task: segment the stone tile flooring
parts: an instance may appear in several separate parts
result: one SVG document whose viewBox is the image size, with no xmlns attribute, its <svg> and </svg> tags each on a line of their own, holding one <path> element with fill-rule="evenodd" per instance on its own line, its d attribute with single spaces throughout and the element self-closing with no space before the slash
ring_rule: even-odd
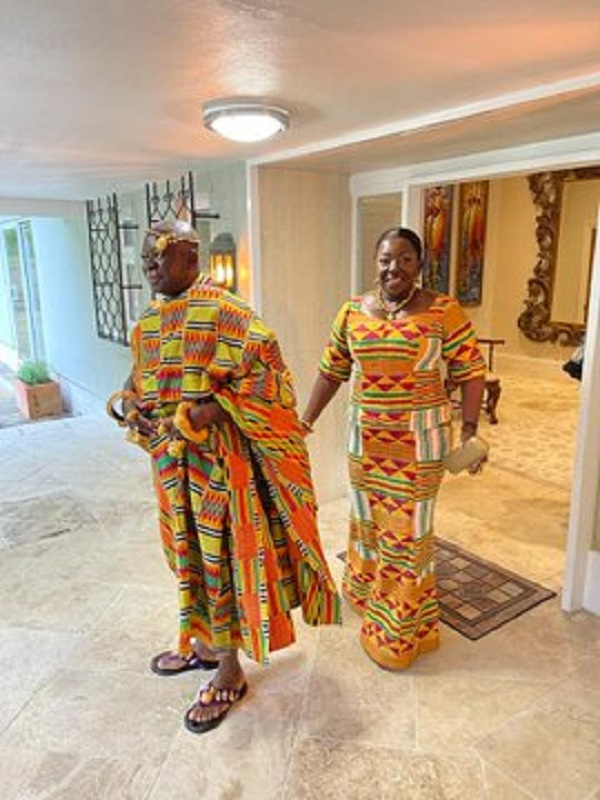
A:
<svg viewBox="0 0 600 800">
<path fill-rule="evenodd" d="M 24 423 L 19 411 L 15 400 L 13 387 L 14 375 L 7 366 L 0 362 L 0 428 L 10 427 L 16 425 Z"/>
<path fill-rule="evenodd" d="M 404 673 L 382 672 L 363 655 L 357 639 L 359 621 L 347 608 L 341 628 L 311 629 L 298 622 L 298 645 L 274 656 L 268 669 L 246 663 L 251 692 L 218 730 L 201 737 L 186 732 L 181 718 L 199 683 L 197 672 L 166 679 L 154 676 L 147 668 L 151 655 L 173 644 L 176 602 L 174 587 L 159 548 L 148 466 L 144 454 L 124 442 L 121 430 L 102 417 L 85 416 L 0 429 L 0 545 L 2 561 L 0 592 L 0 763 L 2 800 L 313 800 L 363 800 L 600 800 L 600 619 L 584 613 L 566 616 L 556 597 L 475 643 L 444 627 L 442 648 Z M 579 386 L 561 374 L 554 382 L 506 376 L 498 426 L 482 429 L 492 446 L 490 463 L 481 477 L 451 476 L 444 482 L 438 506 L 437 532 L 488 559 L 560 592 L 568 514 L 572 454 Z M 324 545 L 337 581 L 344 566 L 335 556 L 345 545 L 347 504 L 344 498 L 322 506 L 321 523 Z"/>
</svg>

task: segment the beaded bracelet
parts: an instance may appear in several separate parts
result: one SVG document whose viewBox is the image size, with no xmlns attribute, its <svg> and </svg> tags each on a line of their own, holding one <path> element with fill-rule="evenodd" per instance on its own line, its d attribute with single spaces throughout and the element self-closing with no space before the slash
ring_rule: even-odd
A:
<svg viewBox="0 0 600 800">
<path fill-rule="evenodd" d="M 150 452 L 149 438 L 135 429 L 129 428 L 126 435 L 126 440 L 130 443 L 139 446 L 146 451 Z"/>
<path fill-rule="evenodd" d="M 198 443 L 204 443 L 208 437 L 209 433 L 207 426 L 203 428 L 199 431 L 194 429 L 191 424 L 189 417 L 189 412 L 193 405 L 191 402 L 181 402 L 178 406 L 173 421 L 174 427 L 188 440 Z"/>
<path fill-rule="evenodd" d="M 122 413 L 117 411 L 114 407 L 115 403 L 120 400 L 121 404 L 125 400 L 133 400 L 136 396 L 134 392 L 127 390 L 119 390 L 111 395 L 107 401 L 106 408 L 107 414 L 118 423 L 119 427 L 128 427 L 128 422 L 126 416 Z"/>
<path fill-rule="evenodd" d="M 140 412 L 136 408 L 129 411 L 125 416 L 125 424 L 129 427 L 137 427 L 137 424 L 141 416 Z"/>
</svg>

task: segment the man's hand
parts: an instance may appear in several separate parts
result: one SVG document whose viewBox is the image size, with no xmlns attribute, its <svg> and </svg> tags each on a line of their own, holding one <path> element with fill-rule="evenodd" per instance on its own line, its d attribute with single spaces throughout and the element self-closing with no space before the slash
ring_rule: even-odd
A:
<svg viewBox="0 0 600 800">
<path fill-rule="evenodd" d="M 146 436 L 152 436 L 156 434 L 160 420 L 150 418 L 151 411 L 151 407 L 138 399 L 129 399 L 123 401 L 123 410 L 127 426 L 132 430 Z"/>
<path fill-rule="evenodd" d="M 215 400 L 207 403 L 194 403 L 188 411 L 188 418 L 193 429 L 199 431 L 208 426 L 222 421 L 229 416 Z"/>
</svg>

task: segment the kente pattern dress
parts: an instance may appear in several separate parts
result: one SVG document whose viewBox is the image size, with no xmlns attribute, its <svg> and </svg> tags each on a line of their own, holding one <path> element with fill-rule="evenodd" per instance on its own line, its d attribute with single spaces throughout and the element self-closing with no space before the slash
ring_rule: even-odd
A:
<svg viewBox="0 0 600 800">
<path fill-rule="evenodd" d="M 433 508 L 443 473 L 442 460 L 451 448 L 451 411 L 444 385 L 441 367 L 445 360 L 450 378 L 456 384 L 485 374 L 485 365 L 470 321 L 456 301 L 445 295 L 438 295 L 428 310 L 396 320 L 376 319 L 361 310 L 362 297 L 345 303 L 334 320 L 330 340 L 319 367 L 324 376 L 335 381 L 352 380 L 349 414 L 349 465 L 351 496 L 350 532 L 343 586 L 344 595 L 363 618 L 360 643 L 371 658 L 386 669 L 407 668 L 418 655 L 439 646 L 439 619 L 433 560 Z"/>
<path fill-rule="evenodd" d="M 340 600 L 323 555 L 316 523 L 316 508 L 307 453 L 296 409 L 290 375 L 274 335 L 240 298 L 201 279 L 179 297 L 154 300 L 132 332 L 133 382 L 137 394 L 152 408 L 153 417 L 172 417 L 179 403 L 215 400 L 228 412 L 230 419 L 209 427 L 206 439 L 201 442 L 185 438 L 174 448 L 166 433 L 159 433 L 144 444 L 151 454 L 164 552 L 179 585 L 179 654 L 191 655 L 193 637 L 217 649 L 241 648 L 254 660 L 264 663 L 270 653 L 295 641 L 291 610 L 301 606 L 304 620 L 310 624 L 340 622 Z"/>
</svg>

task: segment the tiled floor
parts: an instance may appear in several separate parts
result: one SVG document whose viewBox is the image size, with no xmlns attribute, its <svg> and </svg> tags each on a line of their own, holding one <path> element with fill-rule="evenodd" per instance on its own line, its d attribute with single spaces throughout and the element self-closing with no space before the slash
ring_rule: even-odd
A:
<svg viewBox="0 0 600 800">
<path fill-rule="evenodd" d="M 8 427 L 19 424 L 23 422 L 16 403 L 14 392 L 14 373 L 0 361 L 0 428 Z"/>
<path fill-rule="evenodd" d="M 343 627 L 314 630 L 298 624 L 299 644 L 273 657 L 271 666 L 263 669 L 246 663 L 251 691 L 217 731 L 197 737 L 184 730 L 181 717 L 197 686 L 198 673 L 159 679 L 148 670 L 149 657 L 173 643 L 176 597 L 159 547 L 145 455 L 123 441 L 122 432 L 104 418 L 89 416 L 0 429 L 0 546 L 3 555 L 0 594 L 0 797 L 4 800 L 308 800 L 312 798 L 362 800 L 600 800 L 600 619 L 581 613 L 567 618 L 554 598 L 475 643 L 444 627 L 441 651 L 421 659 L 409 673 L 382 672 L 363 655 L 357 640 L 358 620 L 347 609 Z M 561 588 L 578 384 L 559 374 L 553 382 L 506 375 L 498 427 L 483 427 L 492 445 L 491 462 L 482 477 L 454 476 L 445 480 L 436 517 L 438 533 L 542 584 Z M 344 547 L 346 501 L 324 504 L 320 518 L 325 546 L 337 580 L 344 565 L 334 555 Z"/>
</svg>

